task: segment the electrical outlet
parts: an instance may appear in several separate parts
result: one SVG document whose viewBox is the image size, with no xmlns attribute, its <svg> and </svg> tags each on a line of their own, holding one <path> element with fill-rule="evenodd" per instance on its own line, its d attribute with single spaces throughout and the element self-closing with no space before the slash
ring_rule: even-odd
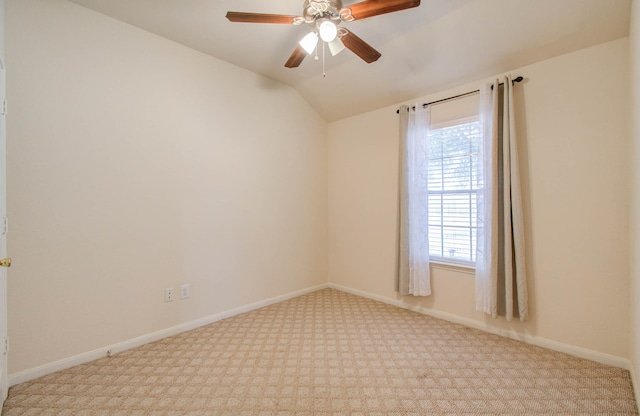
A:
<svg viewBox="0 0 640 416">
<path fill-rule="evenodd" d="M 182 299 L 186 299 L 190 297 L 190 284 L 182 284 L 180 288 L 181 292 L 180 293 L 180 298 Z"/>
<path fill-rule="evenodd" d="M 173 288 L 166 288 L 165 291 L 165 302 L 172 302 L 173 300 Z"/>
</svg>

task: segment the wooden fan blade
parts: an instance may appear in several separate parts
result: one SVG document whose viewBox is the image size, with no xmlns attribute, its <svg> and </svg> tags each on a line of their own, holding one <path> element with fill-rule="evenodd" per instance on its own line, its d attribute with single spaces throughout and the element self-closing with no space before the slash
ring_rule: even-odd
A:
<svg viewBox="0 0 640 416">
<path fill-rule="evenodd" d="M 350 9 L 352 15 L 355 20 L 365 19 L 370 17 L 416 7 L 420 6 L 420 0 L 367 0 L 345 7 Z"/>
<path fill-rule="evenodd" d="M 284 24 L 293 24 L 293 20 L 296 16 L 273 14 L 250 13 L 229 11 L 226 15 L 227 19 L 232 22 L 251 23 L 261 23 Z"/>
<path fill-rule="evenodd" d="M 343 36 L 340 39 L 346 48 L 350 50 L 366 62 L 371 63 L 377 61 L 382 55 L 376 50 L 360 38 L 348 30 L 347 33 Z"/>
<path fill-rule="evenodd" d="M 296 48 L 293 52 L 285 64 L 285 67 L 290 68 L 295 68 L 299 66 L 306 56 L 307 54 L 305 50 L 299 45 Z"/>
</svg>

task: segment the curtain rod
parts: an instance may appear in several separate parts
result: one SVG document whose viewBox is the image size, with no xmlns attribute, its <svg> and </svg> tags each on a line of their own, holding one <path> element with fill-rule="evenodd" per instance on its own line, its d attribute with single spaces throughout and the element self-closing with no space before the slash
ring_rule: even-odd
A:
<svg viewBox="0 0 640 416">
<path fill-rule="evenodd" d="M 455 99 L 460 98 L 471 95 L 476 94 L 480 92 L 479 88 L 478 90 L 471 91 L 466 93 L 459 94 L 454 96 L 438 100 L 423 104 L 423 108 L 425 108 L 430 105 L 439 103 Z M 524 78 L 521 76 L 519 76 L 512 80 L 512 85 L 519 82 L 523 81 Z M 414 110 L 415 110 L 415 106 L 414 106 L 410 108 Z M 399 108 L 395 113 L 399 114 Z M 504 85 L 504 83 L 499 83 L 499 85 Z"/>
</svg>

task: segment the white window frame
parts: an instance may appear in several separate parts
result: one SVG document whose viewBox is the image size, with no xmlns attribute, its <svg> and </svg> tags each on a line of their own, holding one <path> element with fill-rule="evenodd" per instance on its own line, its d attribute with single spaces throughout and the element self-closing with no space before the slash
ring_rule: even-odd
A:
<svg viewBox="0 0 640 416">
<path fill-rule="evenodd" d="M 452 266 L 456 268 L 469 269 L 475 269 L 475 261 L 468 261 L 459 259 L 455 259 L 441 256 L 432 255 L 430 249 L 430 263 L 446 268 L 448 266 Z M 473 116 L 465 117 L 430 124 L 430 131 L 432 131 L 469 123 L 479 122 L 479 118 L 478 114 Z M 429 191 L 429 194 L 436 193 L 443 195 L 449 193 L 456 193 L 456 191 L 443 191 L 439 192 L 435 191 Z M 477 189 L 472 191 L 465 191 L 465 193 L 469 192 L 473 192 L 477 193 L 481 192 L 481 189 Z M 439 227 L 442 228 L 443 217 L 441 217 L 441 222 Z M 474 228 L 470 223 L 469 228 Z M 429 226 L 432 227 L 431 220 Z M 476 236 L 477 234 L 477 224 L 476 226 Z"/>
</svg>

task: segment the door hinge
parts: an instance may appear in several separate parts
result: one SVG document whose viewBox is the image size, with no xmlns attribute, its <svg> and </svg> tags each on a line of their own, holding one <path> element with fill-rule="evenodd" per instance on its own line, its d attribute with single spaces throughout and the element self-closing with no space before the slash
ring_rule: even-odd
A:
<svg viewBox="0 0 640 416">
<path fill-rule="evenodd" d="M 4 338 L 3 353 L 3 354 L 7 354 L 9 351 L 9 338 L 8 336 Z"/>
<path fill-rule="evenodd" d="M 8 217 L 3 217 L 1 221 L 0 222 L 0 232 L 3 236 L 8 234 Z"/>
<path fill-rule="evenodd" d="M 7 113 L 7 101 L 6 99 L 2 99 L 0 103 L 0 110 L 2 115 L 6 115 Z"/>
</svg>

